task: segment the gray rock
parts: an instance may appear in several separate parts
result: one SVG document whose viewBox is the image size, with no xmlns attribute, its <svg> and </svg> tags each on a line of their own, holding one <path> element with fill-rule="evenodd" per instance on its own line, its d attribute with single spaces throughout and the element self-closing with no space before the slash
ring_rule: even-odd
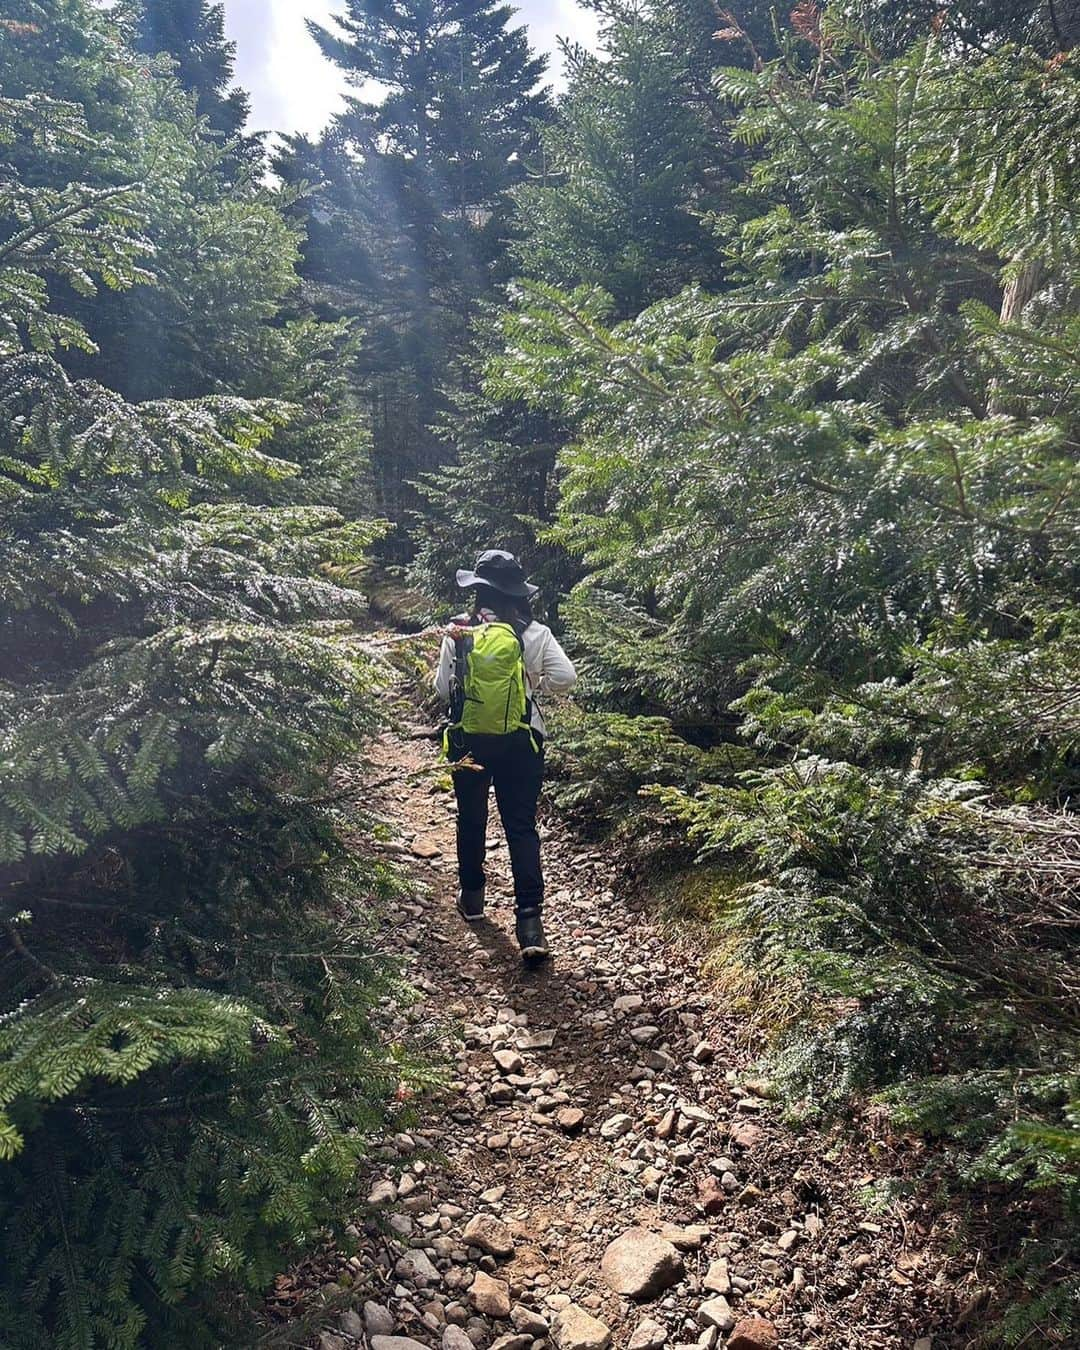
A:
<svg viewBox="0 0 1080 1350">
<path fill-rule="evenodd" d="M 527 1350 L 531 1347 L 533 1338 L 527 1334 L 511 1332 L 496 1339 L 489 1348 L 489 1350 Z"/>
<path fill-rule="evenodd" d="M 423 1251 L 415 1249 L 404 1253 L 395 1264 L 394 1271 L 399 1278 L 420 1287 L 436 1284 L 440 1282 L 440 1275 L 428 1256 Z"/>
<path fill-rule="evenodd" d="M 633 1129 L 633 1118 L 624 1113 L 617 1113 L 606 1119 L 601 1125 L 599 1132 L 602 1138 L 609 1140 L 616 1140 Z"/>
<path fill-rule="evenodd" d="M 518 1038 L 517 1044 L 519 1049 L 525 1051 L 548 1049 L 553 1047 L 557 1034 L 555 1030 L 541 1030 Z"/>
<path fill-rule="evenodd" d="M 500 1219 L 490 1214 L 480 1213 L 470 1219 L 463 1232 L 463 1239 L 465 1243 L 476 1247 L 497 1257 L 508 1257 L 514 1252 L 514 1239 L 508 1226 Z"/>
<path fill-rule="evenodd" d="M 651 1318 L 642 1318 L 631 1335 L 627 1344 L 627 1350 L 657 1350 L 666 1342 L 668 1334 L 667 1329 L 659 1322 Z"/>
<path fill-rule="evenodd" d="M 635 1227 L 628 1230 L 608 1245 L 601 1262 L 601 1274 L 609 1286 L 616 1292 L 638 1300 L 645 1300 L 655 1296 L 678 1281 L 684 1275 L 684 1264 L 681 1256 L 671 1243 L 640 1227 Z"/>
<path fill-rule="evenodd" d="M 698 1312 L 698 1320 L 704 1327 L 715 1327 L 726 1333 L 735 1326 L 736 1319 L 726 1298 L 720 1294 L 700 1305 Z"/>
<path fill-rule="evenodd" d="M 717 1259 L 710 1264 L 703 1281 L 703 1287 L 710 1292 L 726 1296 L 731 1293 L 732 1287 L 729 1271 L 728 1262 L 723 1259 Z"/>
<path fill-rule="evenodd" d="M 608 1326 L 581 1307 L 572 1303 L 557 1313 L 552 1330 L 554 1343 L 559 1350 L 606 1350 L 610 1344 L 612 1333 Z"/>
<path fill-rule="evenodd" d="M 493 1058 L 500 1071 L 505 1074 L 520 1074 L 524 1066 L 523 1058 L 516 1050 L 504 1049 L 495 1052 Z"/>
<path fill-rule="evenodd" d="M 378 1335 L 371 1338 L 371 1350 L 428 1350 L 424 1344 L 410 1337 L 404 1336 L 386 1336 Z"/>
<path fill-rule="evenodd" d="M 538 1312 L 519 1303 L 514 1305 L 511 1309 L 511 1321 L 516 1330 L 533 1338 L 539 1338 L 547 1335 L 550 1329 L 550 1325 L 547 1319 Z"/>
<path fill-rule="evenodd" d="M 340 1330 L 353 1338 L 359 1338 L 365 1334 L 365 1325 L 361 1316 L 354 1309 L 349 1309 L 344 1314 L 340 1323 Z"/>
<path fill-rule="evenodd" d="M 473 1343 L 459 1325 L 448 1324 L 442 1329 L 441 1342 L 442 1350 L 473 1350 Z"/>
<path fill-rule="evenodd" d="M 369 1338 L 377 1336 L 388 1336 L 393 1333 L 395 1325 L 395 1319 L 388 1308 L 371 1300 L 364 1302 L 362 1313 L 364 1328 Z"/>
</svg>

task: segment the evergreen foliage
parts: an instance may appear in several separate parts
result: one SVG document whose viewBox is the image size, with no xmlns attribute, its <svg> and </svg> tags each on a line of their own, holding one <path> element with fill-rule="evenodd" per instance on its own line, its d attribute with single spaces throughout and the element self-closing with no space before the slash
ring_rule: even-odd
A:
<svg viewBox="0 0 1080 1350">
<path fill-rule="evenodd" d="M 725 49 L 723 32 L 717 30 L 717 8 L 707 0 L 595 0 L 589 5 L 601 19 L 597 52 L 566 43 L 568 88 L 559 105 L 559 115 L 542 132 L 543 156 L 527 182 L 513 191 L 518 217 L 514 256 L 521 274 L 565 287 L 596 284 L 614 298 L 620 318 L 691 284 L 714 287 L 724 282 L 725 252 L 709 225 L 710 216 L 735 209 L 734 192 L 754 151 L 732 140 L 728 128 L 730 108 L 711 76 L 721 60 L 754 60 L 753 51 L 771 53 L 774 43 L 770 8 L 753 6 L 746 21 L 755 46 L 741 53 Z"/>
<path fill-rule="evenodd" d="M 15 179 L 60 194 L 137 192 L 139 203 L 138 243 L 145 274 L 120 278 L 126 284 L 97 286 L 82 273 L 53 280 L 50 309 L 76 319 L 92 337 L 94 350 L 65 358 L 67 369 L 91 377 L 133 400 L 193 396 L 212 391 L 245 392 L 247 352 L 264 341 L 264 330 L 298 286 L 299 231 L 283 218 L 282 201 L 260 182 L 261 165 L 236 161 L 236 145 L 211 132 L 192 95 L 167 74 L 173 64 L 168 56 L 145 57 L 120 40 L 117 28 L 85 22 L 84 7 L 16 0 L 7 7 L 13 27 L 0 32 L 5 97 L 37 100 L 45 93 L 80 110 L 85 136 L 62 146 L 43 146 L 42 135 L 23 137 L 6 146 L 5 158 Z"/>
<path fill-rule="evenodd" d="M 317 502 L 327 489 L 361 483 L 366 440 L 351 396 L 326 374 L 352 339 L 342 326 L 302 321 L 267 327 L 296 283 L 297 234 L 265 191 L 212 171 L 229 150 L 212 137 L 164 63 L 135 54 L 108 12 L 80 0 L 42 0 L 0 26 L 0 585 L 0 871 L 4 884 L 0 973 L 0 1341 L 12 1347 L 219 1345 L 239 1293 L 257 1290 L 313 1236 L 339 1224 L 369 1140 L 395 1110 L 400 1083 L 423 1074 L 385 1028 L 403 993 L 393 967 L 371 955 L 370 928 L 393 879 L 344 843 L 324 788 L 327 770 L 380 724 L 381 673 L 348 639 L 364 601 L 347 583 L 382 527 Z M 204 302 L 154 378 L 156 396 L 131 402 L 125 380 L 110 382 L 141 323 L 164 331 L 171 313 Z"/>
<path fill-rule="evenodd" d="M 1005 1345 L 1080 1336 L 1074 1238 L 1080 1203 L 1080 889 L 1078 358 L 1079 8 L 1074 0 L 755 3 L 719 11 L 710 0 L 588 0 L 600 19 L 600 52 L 567 47 L 569 89 L 553 107 L 525 32 L 496 0 L 354 0 L 313 38 L 353 83 L 346 108 L 320 138 L 286 137 L 268 185 L 260 140 L 248 137 L 221 5 L 203 0 L 8 0 L 0 24 L 0 871 L 0 1341 L 17 1349 L 240 1344 L 249 1300 L 294 1253 L 356 1212 L 355 1177 L 371 1142 L 431 1071 L 389 1033 L 406 991 L 371 936 L 398 883 L 371 855 L 340 762 L 382 726 L 383 667 L 349 637 L 366 606 L 354 584 L 384 531 L 371 500 L 413 530 L 408 576 L 441 614 L 458 564 L 495 543 L 519 553 L 573 644 L 583 676 L 576 705 L 558 711 L 550 762 L 557 805 L 647 858 L 713 927 L 712 970 L 753 1027 L 794 1112 L 820 1114 L 871 1096 L 901 1125 L 944 1141 L 959 1181 L 1027 1195 L 1014 1272 L 1023 1297 L 994 1330 Z"/>
<path fill-rule="evenodd" d="M 438 428 L 447 445 L 448 463 L 417 482 L 420 503 L 411 520 L 416 549 L 407 571 L 408 581 L 433 601 L 433 614 L 445 617 L 446 605 L 460 606 L 461 596 L 454 583 L 455 568 L 469 562 L 496 539 L 519 558 L 542 593 L 539 602 L 552 618 L 556 616 L 559 597 L 577 578 L 578 570 L 562 549 L 543 542 L 542 533 L 552 524 L 558 499 L 557 460 L 566 432 L 560 419 L 520 403 L 495 401 L 482 392 L 459 391 Z M 478 339 L 492 352 L 494 335 L 489 331 Z"/>
<path fill-rule="evenodd" d="M 544 537 L 576 557 L 587 574 L 564 611 L 587 669 L 582 698 L 597 711 L 572 727 L 566 766 L 581 773 L 578 799 L 620 820 L 619 793 L 645 791 L 647 843 L 671 848 L 673 826 L 727 882 L 717 888 L 718 971 L 770 1042 L 776 1072 L 803 1111 L 829 1109 L 853 1094 L 881 1093 L 900 1120 L 955 1139 L 960 1175 L 1054 1189 L 1063 1226 L 1030 1255 L 1029 1270 L 1071 1241 L 1066 1216 L 1076 1205 L 1077 922 L 1077 536 L 1077 53 L 1011 42 L 1036 36 L 1019 20 L 1007 31 L 986 15 L 982 32 L 897 26 L 880 47 L 844 6 L 800 5 L 777 31 L 775 56 L 732 14 L 718 38 L 752 58 L 715 73 L 731 139 L 747 150 L 742 191 L 712 223 L 725 264 L 723 290 L 692 287 L 631 314 L 616 295 L 547 257 L 503 318 L 504 353 L 489 365 L 487 395 L 567 420 L 556 522 Z M 1007 1334 L 1045 1314 L 1065 1340 L 1076 1326 L 1069 1292 L 1052 1304 L 1038 1297 Z M 733 742 L 745 757 L 728 772 L 699 771 L 700 749 Z M 635 771 L 663 736 L 654 782 Z M 694 770 L 683 769 L 670 735 L 681 735 Z M 624 751 L 636 726 L 641 755 Z M 569 181 L 561 211 L 577 209 Z"/>
<path fill-rule="evenodd" d="M 588 281 L 602 286 L 615 297 L 621 314 L 636 313 L 642 306 L 695 280 L 705 284 L 720 280 L 721 253 L 702 218 L 721 201 L 713 169 L 716 149 L 709 134 L 708 111 L 696 98 L 692 79 L 694 48 L 686 46 L 686 27 L 672 22 L 661 5 L 659 14 L 621 3 L 601 6 L 601 48 L 596 54 L 574 45 L 567 49 L 569 87 L 556 120 L 543 130 L 543 157 L 528 183 L 514 190 L 520 233 L 514 252 L 522 272 L 566 286 Z"/>
</svg>

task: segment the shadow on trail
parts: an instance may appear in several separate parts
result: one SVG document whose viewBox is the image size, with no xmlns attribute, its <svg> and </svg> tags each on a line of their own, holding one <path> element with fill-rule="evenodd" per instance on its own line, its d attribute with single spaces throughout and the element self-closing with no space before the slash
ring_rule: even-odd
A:
<svg viewBox="0 0 1080 1350">
<path fill-rule="evenodd" d="M 527 1034 L 545 1030 L 556 1030 L 555 1044 L 549 1049 L 522 1051 L 543 1068 L 555 1068 L 574 1104 L 584 1110 L 591 1124 L 594 1114 L 605 1105 L 614 1087 L 624 1081 L 626 1066 L 610 1055 L 610 1028 L 599 1028 L 586 1020 L 587 995 L 567 982 L 568 968 L 573 956 L 563 954 L 555 943 L 551 960 L 535 964 L 523 964 L 516 942 L 497 922 L 487 919 L 472 926 L 473 935 L 491 959 L 489 970 L 502 987 L 512 1008 L 528 1016 Z M 603 997 L 597 985 L 596 1007 Z"/>
</svg>

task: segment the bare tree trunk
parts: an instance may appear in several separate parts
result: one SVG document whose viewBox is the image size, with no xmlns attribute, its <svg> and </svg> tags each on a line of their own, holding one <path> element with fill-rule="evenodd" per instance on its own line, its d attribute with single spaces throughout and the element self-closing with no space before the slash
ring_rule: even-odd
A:
<svg viewBox="0 0 1080 1350">
<path fill-rule="evenodd" d="M 1042 278 L 1042 265 L 1037 261 L 1031 261 L 1021 265 L 1006 286 L 1003 297 L 1000 313 L 1000 321 L 1004 325 L 1021 321 L 1024 309 L 1036 290 Z"/>
<path fill-rule="evenodd" d="M 1038 288 L 1043 276 L 1043 265 L 1038 261 L 1030 261 L 1020 265 L 1005 287 L 999 316 L 1002 326 L 1021 322 L 1025 308 Z M 1007 399 L 1003 395 L 997 379 L 990 383 L 987 413 L 991 415 L 1007 414 L 1009 410 Z"/>
<path fill-rule="evenodd" d="M 1080 41 L 1080 0 L 1047 0 L 1047 15 L 1051 29 L 1061 51 L 1068 52 Z"/>
</svg>

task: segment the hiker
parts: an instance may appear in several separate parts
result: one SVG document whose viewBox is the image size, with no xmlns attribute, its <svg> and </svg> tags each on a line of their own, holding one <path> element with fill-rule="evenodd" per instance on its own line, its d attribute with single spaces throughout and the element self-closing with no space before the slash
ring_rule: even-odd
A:
<svg viewBox="0 0 1080 1350">
<path fill-rule="evenodd" d="M 520 563 L 511 553 L 492 548 L 480 554 L 474 569 L 456 571 L 457 586 L 476 592 L 471 611 L 452 620 L 443 642 L 435 682 L 436 691 L 451 710 L 446 742 L 458 807 L 457 844 L 460 889 L 456 907 L 468 923 L 484 918 L 485 896 L 484 864 L 490 785 L 494 790 L 509 849 L 514 884 L 517 940 L 524 960 L 537 963 L 550 955 L 541 920 L 544 891 L 536 813 L 543 773 L 545 725 L 535 694 L 569 691 L 577 681 L 575 669 L 549 628 L 533 619 L 529 602 L 539 589 L 527 581 Z"/>
</svg>

